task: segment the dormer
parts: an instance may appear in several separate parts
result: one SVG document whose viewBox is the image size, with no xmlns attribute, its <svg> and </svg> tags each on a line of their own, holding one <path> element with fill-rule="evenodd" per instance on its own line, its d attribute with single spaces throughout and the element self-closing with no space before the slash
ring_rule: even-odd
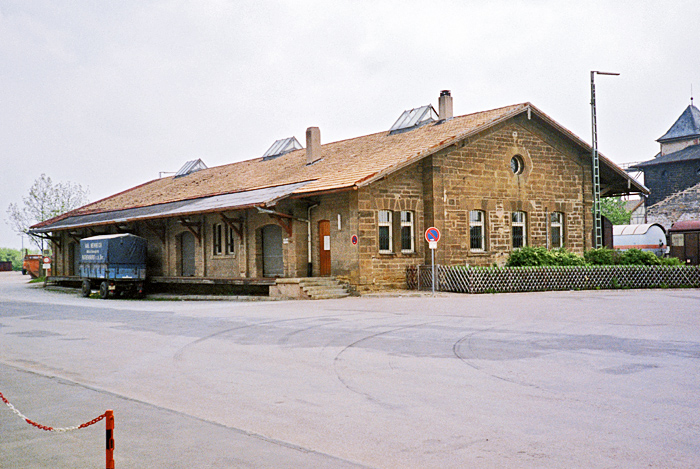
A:
<svg viewBox="0 0 700 469">
<path fill-rule="evenodd" d="M 269 149 L 264 153 L 263 157 L 263 161 L 270 160 L 276 158 L 292 151 L 298 150 L 303 148 L 300 143 L 294 136 L 288 138 L 277 140 L 273 143 Z"/>
<path fill-rule="evenodd" d="M 207 169 L 207 165 L 200 159 L 195 160 L 187 161 L 174 176 L 176 178 L 185 176 L 193 173 L 203 169 Z"/>
</svg>

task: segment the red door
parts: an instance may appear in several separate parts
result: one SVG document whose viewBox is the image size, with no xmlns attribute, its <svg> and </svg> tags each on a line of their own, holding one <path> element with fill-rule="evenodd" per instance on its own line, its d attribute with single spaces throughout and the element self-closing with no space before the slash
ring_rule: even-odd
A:
<svg viewBox="0 0 700 469">
<path fill-rule="evenodd" d="M 331 272 L 331 262 L 330 239 L 330 220 L 321 220 L 319 223 L 319 246 L 320 268 L 320 276 L 330 276 Z"/>
</svg>

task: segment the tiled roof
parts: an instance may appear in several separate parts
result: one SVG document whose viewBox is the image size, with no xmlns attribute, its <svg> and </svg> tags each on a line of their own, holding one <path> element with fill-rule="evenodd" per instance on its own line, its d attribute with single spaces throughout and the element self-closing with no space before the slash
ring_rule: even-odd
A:
<svg viewBox="0 0 700 469">
<path fill-rule="evenodd" d="M 349 187 L 372 176 L 381 170 L 423 153 L 469 130 L 486 126 L 499 119 L 526 109 L 528 103 L 457 117 L 440 125 L 427 125 L 409 132 L 390 135 L 388 131 L 321 145 L 321 161 L 307 166 L 304 149 L 293 151 L 274 159 L 265 161 L 261 158 L 253 159 L 201 170 L 181 178 L 167 177 L 154 180 L 82 207 L 74 213 L 111 211 L 158 204 L 305 181 L 313 181 L 302 189 L 306 192 L 315 192 Z"/>
<path fill-rule="evenodd" d="M 656 141 L 660 142 L 664 142 L 681 139 L 700 136 L 700 110 L 691 104 L 685 110 L 669 130 L 661 137 Z"/>
<path fill-rule="evenodd" d="M 304 182 L 292 195 L 299 195 L 345 189 L 361 186 L 399 169 L 460 140 L 524 112 L 535 114 L 571 139 L 585 150 L 590 151 L 590 147 L 571 132 L 561 126 L 529 103 L 522 103 L 487 111 L 465 115 L 423 126 L 408 132 L 391 134 L 387 131 L 351 139 L 321 145 L 321 159 L 310 165 L 306 164 L 305 149 L 293 151 L 273 159 L 258 158 L 201 170 L 183 177 L 168 177 L 154 180 L 90 204 L 51 220 L 38 224 L 32 228 L 49 226 L 67 217 L 136 208 Z M 601 155 L 601 166 L 622 178 L 626 185 L 627 176 L 621 169 Z M 634 181 L 632 186 L 646 189 Z"/>
<path fill-rule="evenodd" d="M 644 168 L 647 167 L 662 164 L 696 160 L 700 160 L 700 145 L 693 145 L 672 153 L 669 153 L 664 155 L 658 154 L 654 159 L 636 164 L 630 167 L 630 169 Z"/>
</svg>

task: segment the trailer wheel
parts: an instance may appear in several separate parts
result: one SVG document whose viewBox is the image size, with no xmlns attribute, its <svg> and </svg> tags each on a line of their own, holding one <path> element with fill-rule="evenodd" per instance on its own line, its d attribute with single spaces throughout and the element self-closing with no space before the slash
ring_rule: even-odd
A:
<svg viewBox="0 0 700 469">
<path fill-rule="evenodd" d="M 104 282 L 101 282 L 99 290 L 100 298 L 105 299 L 109 298 L 109 285 L 107 281 L 102 281 Z"/>
<path fill-rule="evenodd" d="M 89 297 L 91 293 L 91 285 L 90 280 L 84 279 L 82 282 L 81 291 L 81 295 L 84 297 Z"/>
</svg>

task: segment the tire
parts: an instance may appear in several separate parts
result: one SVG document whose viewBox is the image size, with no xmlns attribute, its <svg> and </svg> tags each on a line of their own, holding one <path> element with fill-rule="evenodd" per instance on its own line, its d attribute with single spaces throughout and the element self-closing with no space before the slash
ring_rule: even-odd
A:
<svg viewBox="0 0 700 469">
<path fill-rule="evenodd" d="M 100 285 L 99 292 L 101 300 L 102 299 L 108 299 L 109 295 L 109 284 L 107 281 L 103 281 Z"/>
<path fill-rule="evenodd" d="M 91 293 L 91 285 L 90 280 L 85 279 L 82 281 L 81 290 L 81 296 L 84 297 L 89 297 Z"/>
<path fill-rule="evenodd" d="M 27 274 L 27 270 L 26 269 L 22 269 L 22 271 L 21 269 L 22 275 L 26 275 Z"/>
</svg>

